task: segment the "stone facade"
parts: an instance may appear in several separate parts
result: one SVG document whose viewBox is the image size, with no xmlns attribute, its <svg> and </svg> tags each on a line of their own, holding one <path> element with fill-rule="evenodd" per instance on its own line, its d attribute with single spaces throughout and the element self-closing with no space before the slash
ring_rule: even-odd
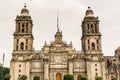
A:
<svg viewBox="0 0 120 80">
<path fill-rule="evenodd" d="M 11 62 L 10 63 L 10 68 L 11 80 L 18 80 L 21 75 L 27 75 L 28 79 L 29 80 L 34 80 L 35 75 L 40 77 L 40 80 L 63 80 L 65 74 L 70 74 L 74 75 L 74 80 L 80 80 L 80 77 L 85 76 L 89 79 L 87 80 L 95 80 L 96 75 L 97 76 L 101 76 L 103 79 L 104 80 L 111 80 L 111 77 L 117 77 L 118 79 L 119 80 L 119 72 L 120 72 L 118 64 L 120 63 L 120 51 L 119 47 L 116 51 L 116 53 L 114 57 L 103 56 L 102 49 L 101 38 L 101 34 L 99 30 L 99 22 L 98 17 L 95 17 L 93 11 L 92 11 L 89 6 L 81 25 L 82 29 L 82 35 L 81 39 L 82 49 L 81 51 L 75 51 L 77 50 L 73 49 L 72 42 L 68 43 L 64 42 L 62 39 L 63 36 L 61 31 L 58 29 L 54 37 L 55 37 L 55 40 L 49 44 L 48 45 L 45 41 L 43 48 L 39 51 L 34 50 L 33 47 L 33 42 L 34 38 L 32 32 L 32 27 L 33 25 L 31 17 L 29 14 L 29 12 L 25 5 L 23 9 L 21 11 L 21 15 L 16 17 L 16 29 L 13 35 L 14 35 L 14 44 Z"/>
</svg>

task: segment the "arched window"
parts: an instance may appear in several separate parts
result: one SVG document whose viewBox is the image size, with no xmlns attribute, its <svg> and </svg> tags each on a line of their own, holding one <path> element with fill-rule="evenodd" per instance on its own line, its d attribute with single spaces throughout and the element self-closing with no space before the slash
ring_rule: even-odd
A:
<svg viewBox="0 0 120 80">
<path fill-rule="evenodd" d="M 26 39 L 26 44 L 28 44 L 28 39 Z"/>
<path fill-rule="evenodd" d="M 88 40 L 88 44 L 90 44 L 90 40 Z"/>
<path fill-rule="evenodd" d="M 20 23 L 18 23 L 18 32 L 20 32 Z"/>
<path fill-rule="evenodd" d="M 91 32 L 94 33 L 93 23 L 92 25 L 91 23 Z"/>
<path fill-rule="evenodd" d="M 22 31 L 24 34 L 24 22 L 22 25 Z"/>
<path fill-rule="evenodd" d="M 95 31 L 97 34 L 97 24 L 95 24 Z"/>
<path fill-rule="evenodd" d="M 88 50 L 90 50 L 90 46 L 88 46 Z"/>
<path fill-rule="evenodd" d="M 99 50 L 99 46 L 97 46 L 97 50 Z"/>
<path fill-rule="evenodd" d="M 20 47 L 23 51 L 24 47 L 24 43 L 22 42 Z"/>
<path fill-rule="evenodd" d="M 16 46 L 16 50 L 18 50 L 18 46 Z"/>
<path fill-rule="evenodd" d="M 95 41 L 98 43 L 96 44 L 99 44 L 99 40 Z"/>
<path fill-rule="evenodd" d="M 26 34 L 28 31 L 28 23 L 26 23 Z"/>
<path fill-rule="evenodd" d="M 92 50 L 95 50 L 95 43 L 92 43 Z"/>
<path fill-rule="evenodd" d="M 90 24 L 87 24 L 88 28 L 87 26 L 88 29 L 87 30 L 89 34 L 91 31 L 89 25 Z"/>
<path fill-rule="evenodd" d="M 19 43 L 19 39 L 17 39 L 17 45 Z"/>
<path fill-rule="evenodd" d="M 28 48 L 28 46 L 26 46 L 26 51 Z"/>
</svg>

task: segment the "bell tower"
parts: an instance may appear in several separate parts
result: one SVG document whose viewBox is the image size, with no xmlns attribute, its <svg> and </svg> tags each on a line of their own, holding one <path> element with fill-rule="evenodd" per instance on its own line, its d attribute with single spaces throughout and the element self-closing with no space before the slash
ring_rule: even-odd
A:
<svg viewBox="0 0 120 80">
<path fill-rule="evenodd" d="M 21 11 L 21 15 L 16 17 L 16 21 L 15 19 L 16 23 L 16 29 L 13 35 L 14 35 L 14 44 L 13 51 L 16 52 L 27 51 L 31 51 L 33 48 L 33 41 L 34 37 L 33 39 L 32 28 L 33 25 L 31 17 L 29 14 L 29 10 L 26 8 L 26 4 L 25 4 L 23 9 Z"/>
<path fill-rule="evenodd" d="M 82 51 L 84 52 L 85 58 L 86 74 L 89 80 L 95 80 L 96 75 L 97 76 L 101 76 L 103 79 L 104 80 L 105 80 L 105 74 L 104 76 L 105 72 L 105 63 L 103 58 L 101 39 L 101 34 L 99 30 L 99 22 L 98 17 L 95 17 L 93 12 L 90 8 L 89 6 L 88 9 L 89 10 L 87 10 L 84 18 L 82 24 L 82 36 L 81 41 L 82 39 L 81 43 L 82 41 Z"/>
<path fill-rule="evenodd" d="M 88 9 L 89 10 L 87 10 L 84 18 L 82 24 L 82 39 L 81 37 L 82 43 L 82 51 L 85 51 L 86 54 L 101 54 L 102 50 L 101 43 L 101 33 L 99 31 L 99 22 L 98 17 L 95 17 L 93 12 L 90 8 L 89 6 Z"/>
</svg>

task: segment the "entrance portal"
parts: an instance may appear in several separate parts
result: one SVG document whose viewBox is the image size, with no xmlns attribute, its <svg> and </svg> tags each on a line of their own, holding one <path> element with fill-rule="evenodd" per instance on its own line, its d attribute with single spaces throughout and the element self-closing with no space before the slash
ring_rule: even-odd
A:
<svg viewBox="0 0 120 80">
<path fill-rule="evenodd" d="M 56 80 L 61 80 L 61 73 L 57 73 L 56 76 Z"/>
<path fill-rule="evenodd" d="M 81 75 L 78 75 L 77 78 L 77 80 L 81 80 Z"/>
</svg>

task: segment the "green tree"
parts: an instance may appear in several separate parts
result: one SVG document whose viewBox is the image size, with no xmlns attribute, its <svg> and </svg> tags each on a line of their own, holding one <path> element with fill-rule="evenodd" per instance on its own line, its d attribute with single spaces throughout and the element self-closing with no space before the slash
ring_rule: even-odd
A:
<svg viewBox="0 0 120 80">
<path fill-rule="evenodd" d="M 88 80 L 86 76 L 82 76 L 80 80 Z"/>
<path fill-rule="evenodd" d="M 73 75 L 67 74 L 64 75 L 64 80 L 74 80 L 74 79 Z"/>
<path fill-rule="evenodd" d="M 112 77 L 111 80 L 117 80 L 117 78 L 116 77 Z"/>
<path fill-rule="evenodd" d="M 21 77 L 20 75 L 20 80 L 27 80 L 27 76 L 26 75 L 22 75 Z"/>
<path fill-rule="evenodd" d="M 98 76 L 94 78 L 96 79 L 94 80 L 102 80 L 102 77 Z"/>
<path fill-rule="evenodd" d="M 40 80 L 40 77 L 38 76 L 34 76 L 34 80 Z"/>
<path fill-rule="evenodd" d="M 4 76 L 7 74 L 9 74 L 10 69 L 6 67 L 2 67 L 4 66 L 1 64 L 0 65 L 0 80 L 4 80 Z"/>
<path fill-rule="evenodd" d="M 10 74 L 7 74 L 4 76 L 4 80 L 10 80 L 11 76 Z"/>
</svg>

